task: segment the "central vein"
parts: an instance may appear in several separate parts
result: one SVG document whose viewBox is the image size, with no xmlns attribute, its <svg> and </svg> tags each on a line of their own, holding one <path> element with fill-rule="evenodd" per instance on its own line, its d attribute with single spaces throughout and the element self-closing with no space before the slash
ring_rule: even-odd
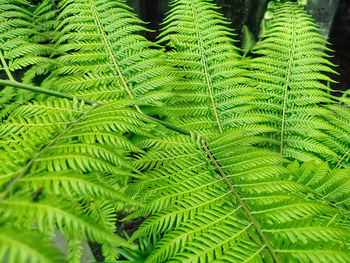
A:
<svg viewBox="0 0 350 263">
<path fill-rule="evenodd" d="M 274 263 L 281 263 L 277 254 L 274 248 L 262 230 L 260 224 L 256 220 L 248 207 L 243 200 L 241 196 L 237 191 L 235 186 L 231 182 L 228 177 L 223 168 L 217 160 L 214 155 L 210 150 L 204 138 L 202 138 L 201 141 L 202 147 L 206 153 L 210 160 L 217 170 L 217 172 L 228 187 L 235 198 L 238 202 L 250 221 L 250 225 L 253 225 L 256 230 L 258 235 L 260 239 L 263 243 L 263 248 L 266 247 L 272 257 Z"/>
<path fill-rule="evenodd" d="M 213 95 L 213 87 L 210 79 L 208 65 L 207 65 L 205 53 L 204 48 L 204 43 L 200 32 L 199 23 L 196 11 L 193 2 L 193 0 L 191 0 L 191 5 L 193 16 L 193 18 L 195 22 L 197 38 L 198 38 L 199 49 L 201 54 L 201 59 L 205 76 L 206 83 L 208 88 L 210 98 L 212 105 L 213 110 L 218 127 L 220 133 L 223 133 L 222 127 L 218 114 L 215 102 Z"/>
<path fill-rule="evenodd" d="M 293 59 L 295 51 L 296 37 L 296 32 L 295 34 L 296 29 L 294 20 L 295 16 L 294 9 L 292 9 L 292 15 L 291 13 L 292 21 L 292 46 L 289 52 L 289 56 L 288 65 L 285 83 L 283 87 L 284 93 L 283 110 L 281 124 L 281 134 L 280 149 L 280 153 L 283 154 L 284 148 L 284 143 L 285 123 L 287 106 L 288 96 L 288 89 L 289 89 L 291 73 L 293 65 Z"/>
<path fill-rule="evenodd" d="M 102 37 L 104 45 L 114 66 L 115 71 L 120 78 L 121 81 L 123 86 L 129 97 L 133 100 L 135 99 L 135 98 L 132 93 L 122 72 L 116 60 L 111 47 L 109 43 L 98 14 L 98 12 L 95 6 L 94 0 L 90 0 L 90 4 L 92 13 L 93 13 L 94 19 L 98 28 L 98 30 Z M 138 112 L 143 114 L 143 113 L 137 105 L 135 105 L 135 107 Z"/>
</svg>

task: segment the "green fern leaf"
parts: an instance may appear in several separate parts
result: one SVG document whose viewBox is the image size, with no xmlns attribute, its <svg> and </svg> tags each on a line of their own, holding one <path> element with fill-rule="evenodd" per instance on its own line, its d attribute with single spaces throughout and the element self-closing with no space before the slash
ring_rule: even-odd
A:
<svg viewBox="0 0 350 263">
<path fill-rule="evenodd" d="M 52 1 L 46 0 L 36 6 L 27 1 L 14 1 L 2 0 L 0 3 L 0 52 L 1 65 L 0 70 L 4 70 L 9 79 L 13 80 L 22 74 L 21 70 L 27 68 L 22 79 L 26 83 L 33 83 L 37 77 L 48 73 L 52 66 L 52 60 L 49 56 L 55 56 L 57 51 L 50 42 L 54 37 L 53 28 L 54 30 L 54 19 L 56 12 L 52 7 Z M 2 99 L 0 102 L 0 119 L 8 117 L 9 113 L 25 102 L 33 98 L 34 94 L 30 92 L 14 90 L 13 88 L 5 87 L 0 90 Z"/>
<path fill-rule="evenodd" d="M 82 254 L 82 249 L 80 240 L 74 239 L 72 238 L 68 243 L 68 261 L 71 263 L 80 263 Z"/>
<path fill-rule="evenodd" d="M 327 160 L 334 164 L 336 168 L 342 167 L 346 168 L 350 166 L 350 110 L 350 100 L 348 96 L 350 93 L 348 90 L 343 97 L 339 98 L 339 104 L 331 104 L 324 106 L 328 109 L 333 113 L 326 116 L 327 121 L 334 127 L 332 130 L 328 131 L 329 137 L 327 140 L 326 144 L 338 154 L 337 158 L 330 158 L 329 156 Z"/>
<path fill-rule="evenodd" d="M 300 167 L 294 162 L 289 168 L 292 172 L 289 178 L 290 179 L 296 182 L 304 185 L 311 189 L 311 193 L 310 197 L 312 197 L 330 205 L 338 210 L 337 216 L 349 216 L 350 206 L 350 192 L 349 169 L 337 170 L 331 170 L 326 162 L 324 163 L 316 165 L 312 162 L 304 164 Z"/>
<path fill-rule="evenodd" d="M 170 3 L 172 8 L 165 20 L 160 42 L 165 42 L 171 51 L 165 52 L 168 63 L 174 67 L 173 74 L 181 78 L 172 84 L 174 95 L 167 100 L 167 106 L 159 110 L 159 113 L 166 117 L 169 121 L 187 129 L 201 131 L 207 133 L 223 132 L 233 128 L 245 126 L 259 121 L 259 116 L 246 113 L 251 109 L 249 102 L 253 97 L 254 89 L 246 85 L 246 72 L 243 68 L 238 50 L 230 36 L 235 36 L 227 26 L 228 22 L 216 11 L 217 7 L 211 1 L 189 0 L 175 0 Z"/>
<path fill-rule="evenodd" d="M 211 0 L 173 0 L 160 37 L 167 46 L 163 55 L 159 45 L 148 41 L 140 34 L 146 30 L 123 0 L 63 0 L 54 10 L 52 1 L 45 0 L 36 6 L 22 0 L 0 1 L 0 55 L 2 67 L 10 80 L 0 80 L 3 86 L 1 104 L 17 102 L 3 111 L 7 118 L 0 126 L 0 159 L 7 164 L 0 167 L 0 222 L 0 258 L 5 261 L 56 262 L 65 261 L 61 254 L 48 245 L 50 237 L 60 231 L 68 241 L 68 261 L 77 262 L 81 260 L 81 242 L 90 241 L 100 243 L 105 261 L 116 261 L 120 255 L 130 260 L 156 262 L 350 262 L 350 235 L 348 170 L 329 169 L 348 166 L 348 99 L 344 96 L 338 105 L 322 81 L 332 81 L 322 72 L 333 72 L 327 59 L 325 42 L 303 9 L 295 3 L 283 1 L 277 5 L 263 38 L 255 47 L 256 57 L 242 59 L 224 19 Z M 128 214 L 124 220 L 142 217 L 146 219 L 128 241 L 114 233 L 121 215 Z M 38 93 L 30 97 L 33 101 L 21 106 L 29 98 L 18 96 L 22 90 Z M 300 165 L 284 158 L 281 153 L 292 159 L 319 161 Z M 24 72 L 23 83 L 15 82 L 12 73 Z M 137 239 L 141 248 L 137 251 L 131 242 Z M 145 113 L 158 115 L 167 121 L 154 118 Z"/>
<path fill-rule="evenodd" d="M 165 236 L 156 244 L 156 248 L 146 262 L 226 262 L 263 261 L 286 262 L 287 260 L 295 262 L 347 262 L 350 256 L 347 246 L 342 244 L 349 242 L 348 221 L 344 224 L 342 219 L 333 217 L 337 209 L 324 203 L 308 198 L 308 190 L 303 184 L 285 180 L 287 176 L 286 171 L 280 164 L 284 162 L 278 155 L 254 148 L 252 145 L 260 140 L 247 140 L 243 133 L 230 133 L 212 140 L 208 145 L 202 140 L 195 137 L 169 138 L 168 143 L 162 142 L 140 159 L 140 167 L 147 171 L 145 178 L 137 182 L 133 191 L 138 193 L 140 202 L 148 204 L 126 219 L 142 216 L 150 216 L 133 235 L 133 239 L 160 233 Z"/>
<path fill-rule="evenodd" d="M 0 143 L 3 150 L 0 154 L 9 165 L 1 167 L 0 184 L 4 191 L 0 195 L 1 218 L 10 219 L 19 226 L 33 227 L 34 222 L 40 231 L 44 232 L 48 229 L 54 230 L 56 226 L 71 243 L 75 240 L 89 240 L 108 245 L 112 251 L 118 246 L 132 246 L 121 238 L 114 234 L 115 230 L 116 213 L 122 209 L 126 210 L 139 205 L 132 199 L 124 194 L 126 181 L 138 174 L 137 169 L 131 165 L 130 153 L 138 154 L 143 151 L 126 139 L 125 134 L 142 136 L 150 135 L 148 128 L 145 128 L 145 117 L 128 107 L 129 101 L 99 105 L 87 106 L 76 101 L 70 101 L 58 99 L 26 105 L 17 109 L 0 128 L 2 136 Z M 79 249 L 72 249 L 71 257 L 76 259 L 79 255 Z M 20 196 L 21 191 L 31 193 L 33 202 L 28 194 L 25 198 Z"/>
<path fill-rule="evenodd" d="M 332 102 L 332 98 L 327 94 L 328 87 L 320 81 L 333 81 L 322 72 L 336 72 L 329 67 L 334 65 L 327 60 L 328 55 L 322 51 L 330 50 L 324 46 L 326 42 L 318 32 L 318 28 L 311 19 L 297 3 L 288 2 L 277 5 L 264 39 L 255 46 L 255 54 L 260 55 L 251 61 L 252 70 L 250 74 L 259 91 L 259 98 L 256 103 L 259 108 L 258 114 L 269 119 L 266 124 L 276 129 L 276 133 L 271 134 L 271 138 L 276 140 L 276 150 L 285 155 L 304 161 L 316 159 L 322 155 L 331 158 L 337 157 L 333 149 L 328 147 L 323 143 L 326 136 L 324 130 L 333 130 L 333 126 L 323 119 L 332 113 L 319 104 Z"/>
<path fill-rule="evenodd" d="M 30 231 L 22 229 L 17 229 L 3 225 L 0 228 L 0 258 L 5 260 L 5 262 L 11 263 L 26 262 L 47 263 L 51 262 L 53 263 L 66 262 L 63 255 L 60 251 L 49 244 L 50 243 L 45 236 L 36 231 L 32 230 Z"/>
<path fill-rule="evenodd" d="M 21 197 L 17 195 L 17 196 L 0 201 L 1 216 L 4 218 L 14 219 L 17 225 L 29 228 L 35 223 L 40 231 L 50 230 L 54 230 L 57 224 L 58 229 L 64 234 L 68 236 L 74 236 L 74 234 L 79 233 L 79 237 L 84 240 L 90 240 L 98 242 L 108 242 L 117 246 L 131 246 L 126 241 L 110 232 L 84 215 L 76 207 L 73 211 L 72 201 L 64 200 L 56 196 L 48 197 L 35 203 L 25 196 Z M 16 214 L 16 218 L 12 217 Z"/>
<path fill-rule="evenodd" d="M 48 88 L 53 87 L 58 90 L 77 94 L 81 97 L 92 99 L 96 101 L 115 101 L 122 97 L 131 99 L 143 97 L 149 103 L 155 100 L 159 100 L 163 95 L 159 92 L 154 95 L 153 91 L 166 84 L 172 77 L 167 76 L 168 67 L 164 63 L 160 56 L 160 52 L 157 47 L 139 34 L 140 31 L 146 31 L 141 22 L 122 1 L 90 0 L 92 1 L 64 1 L 60 4 L 61 12 L 59 17 L 62 21 L 57 29 L 60 33 L 56 41 L 58 46 L 65 54 L 57 59 L 58 68 L 45 83 Z"/>
</svg>

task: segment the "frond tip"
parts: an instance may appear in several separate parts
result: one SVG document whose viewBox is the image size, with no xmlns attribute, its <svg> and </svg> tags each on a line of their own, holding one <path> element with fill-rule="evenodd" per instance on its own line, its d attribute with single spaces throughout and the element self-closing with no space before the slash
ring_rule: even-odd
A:
<svg viewBox="0 0 350 263">
<path fill-rule="evenodd" d="M 228 130 L 258 122 L 259 117 L 246 114 L 251 108 L 247 103 L 252 99 L 254 89 L 246 84 L 246 72 L 241 63 L 241 56 L 231 37 L 234 35 L 228 27 L 228 23 L 220 13 L 216 11 L 217 7 L 212 1 L 190 0 L 174 0 L 171 5 L 171 9 L 164 22 L 164 26 L 160 35 L 162 43 L 166 43 L 170 50 L 165 55 L 168 64 L 174 68 L 171 73 L 179 78 L 169 83 L 172 88 L 173 96 L 170 96 L 165 107 L 159 109 L 161 115 L 166 117 L 169 121 L 184 128 L 204 133 L 222 133 Z"/>
<path fill-rule="evenodd" d="M 88 1 L 79 0 L 75 1 L 68 1 L 60 2 L 61 12 L 59 17 L 62 21 L 57 29 L 61 32 L 57 38 L 57 47 L 65 53 L 57 59 L 59 66 L 53 73 L 51 78 L 46 80 L 45 85 L 61 91 L 73 93 L 79 96 L 97 101 L 115 101 L 121 98 L 133 99 L 147 97 L 148 103 L 159 99 L 160 94 L 153 96 L 153 92 L 166 84 L 169 80 L 168 74 L 169 68 L 164 64 L 160 51 L 155 44 L 145 39 L 139 32 L 147 30 L 142 26 L 143 22 L 134 15 L 123 1 L 92 0 Z"/>
<path fill-rule="evenodd" d="M 333 82 L 325 73 L 337 73 L 330 67 L 334 65 L 326 58 L 330 57 L 323 51 L 330 51 L 325 45 L 324 37 L 318 33 L 318 27 L 298 4 L 287 1 L 288 2 L 278 4 L 267 31 L 262 40 L 257 43 L 253 51 L 258 56 L 251 60 L 251 72 L 252 84 L 258 88 L 258 100 L 254 103 L 257 107 L 256 114 L 268 118 L 267 125 L 278 131 L 271 133 L 269 137 L 276 141 L 275 145 L 279 145 L 275 150 L 287 156 L 303 161 L 308 161 L 325 156 L 331 158 L 336 156 L 335 152 L 324 144 L 325 132 L 334 128 L 323 119 L 332 112 L 320 106 L 325 103 L 332 103 L 332 97 L 326 92 L 330 89 L 322 83 L 326 81 Z"/>
</svg>

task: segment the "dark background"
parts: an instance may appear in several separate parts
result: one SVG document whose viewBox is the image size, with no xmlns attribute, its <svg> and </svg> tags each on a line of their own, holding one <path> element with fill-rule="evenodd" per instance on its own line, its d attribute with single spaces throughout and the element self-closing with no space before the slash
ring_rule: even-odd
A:
<svg viewBox="0 0 350 263">
<path fill-rule="evenodd" d="M 333 44 L 331 47 L 335 52 L 335 56 L 333 59 L 334 64 L 338 65 L 337 71 L 341 74 L 334 78 L 339 81 L 340 89 L 345 90 L 350 89 L 350 1 L 342 0 L 339 5 L 336 14 L 330 35 L 329 42 Z"/>
<path fill-rule="evenodd" d="M 333 45 L 329 47 L 334 50 L 332 62 L 338 66 L 336 70 L 341 74 L 339 75 L 332 75 L 332 78 L 339 82 L 339 84 L 334 84 L 332 88 L 344 90 L 350 89 L 350 0 L 308 0 L 308 4 L 306 7 L 307 12 L 313 17 L 320 26 L 323 34 L 329 38 L 329 42 Z M 222 7 L 221 11 L 232 23 L 232 28 L 236 30 L 236 33 L 240 34 L 243 25 L 247 25 L 252 32 L 256 35 L 258 34 L 260 22 L 265 13 L 268 0 L 216 0 L 217 4 Z M 163 19 L 168 7 L 169 0 L 127 0 L 128 4 L 133 7 L 141 19 L 149 23 L 147 27 L 157 31 L 153 33 L 147 33 L 147 38 L 155 41 L 159 27 L 159 24 Z"/>
</svg>

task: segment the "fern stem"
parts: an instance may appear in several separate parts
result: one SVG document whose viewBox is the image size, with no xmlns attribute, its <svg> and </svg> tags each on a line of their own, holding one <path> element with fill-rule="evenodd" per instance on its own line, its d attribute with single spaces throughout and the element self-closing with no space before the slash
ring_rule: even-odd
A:
<svg viewBox="0 0 350 263">
<path fill-rule="evenodd" d="M 3 55 L 1 49 L 0 51 L 0 59 L 4 69 L 8 77 L 11 81 L 15 81 L 15 80 L 12 75 L 9 69 L 5 59 Z"/>
<path fill-rule="evenodd" d="M 0 79 L 0 85 L 13 87 L 34 92 L 34 93 L 38 93 L 45 94 L 51 96 L 72 100 L 76 99 L 81 102 L 83 102 L 88 105 L 93 106 L 100 103 L 92 101 L 77 97 L 67 94 L 57 91 L 47 89 L 40 87 L 34 86 L 27 84 L 21 83 L 13 80 L 13 81 L 6 80 Z"/>
<path fill-rule="evenodd" d="M 295 51 L 296 39 L 296 35 L 295 30 L 296 32 L 295 23 L 295 19 L 294 21 L 295 15 L 294 10 L 295 9 L 291 8 L 292 12 L 291 17 L 293 18 L 292 21 L 293 30 L 292 31 L 292 45 L 289 54 L 288 66 L 286 78 L 285 83 L 283 87 L 284 92 L 283 111 L 282 115 L 281 134 L 280 149 L 280 153 L 283 154 L 284 147 L 284 143 L 285 123 L 285 117 L 287 108 L 288 92 L 290 82 L 291 74 L 293 59 Z"/>
<path fill-rule="evenodd" d="M 78 118 L 71 124 L 62 132 L 60 133 L 52 140 L 41 149 L 34 157 L 30 159 L 20 172 L 9 182 L 5 189 L 0 196 L 4 197 L 8 194 L 15 183 L 27 174 L 30 170 L 35 161 L 47 150 L 51 147 L 59 140 L 68 132 L 72 129 L 83 119 L 91 112 L 96 109 L 97 105 L 98 107 L 100 105 L 96 104 Z"/>
<path fill-rule="evenodd" d="M 349 148 L 342 157 L 337 163 L 334 169 L 337 169 L 348 155 L 350 154 L 350 148 Z"/>
<path fill-rule="evenodd" d="M 19 82 L 0 79 L 0 85 L 7 86 L 12 86 L 12 87 L 31 91 L 36 93 L 40 93 L 55 97 L 67 99 L 73 101 L 74 98 L 81 102 L 83 102 L 88 105 L 94 106 L 103 105 L 101 103 L 84 99 L 82 98 L 76 97 L 60 92 L 34 86 L 28 84 L 24 84 Z M 162 120 L 157 119 L 148 115 L 141 111 L 139 107 L 136 105 L 134 106 L 138 108 L 138 112 L 147 118 L 162 125 L 163 126 L 171 130 L 183 135 L 190 136 L 193 134 L 188 130 L 184 129 L 172 124 Z M 198 137 L 199 136 L 202 143 L 203 148 L 218 169 L 221 175 L 225 175 L 224 179 L 226 183 L 228 183 L 232 185 L 228 179 L 225 173 L 220 166 L 216 161 L 212 152 L 208 149 L 205 138 L 195 133 Z M 336 166 L 335 169 L 337 168 L 350 152 L 350 148 L 339 161 Z M 343 210 L 334 204 L 323 198 L 320 198 L 325 202 L 334 207 L 340 210 Z"/>
<path fill-rule="evenodd" d="M 46 89 L 44 88 L 39 87 L 14 81 L 4 80 L 0 79 L 0 85 L 6 86 L 10 86 L 16 88 L 27 90 L 37 93 L 40 93 L 55 97 L 67 99 L 72 101 L 75 99 L 88 105 L 92 106 L 99 105 L 104 105 L 100 103 L 95 101 L 93 101 L 84 99 L 60 92 Z M 164 121 L 155 118 L 147 115 L 136 105 L 135 106 L 136 110 L 141 114 L 146 117 L 172 130 L 181 134 L 186 135 L 191 135 L 191 132 Z"/>
<path fill-rule="evenodd" d="M 130 98 L 135 101 L 135 98 L 132 93 L 118 64 L 116 60 L 114 55 L 107 38 L 104 32 L 105 32 L 98 16 L 98 12 L 96 9 L 95 4 L 94 2 L 90 0 L 90 2 L 91 10 L 94 16 L 95 20 L 97 24 L 98 30 L 101 35 L 103 39 L 104 45 L 106 48 L 111 60 L 113 64 L 117 74 L 120 78 L 125 90 Z M 140 113 L 143 114 L 141 110 L 138 105 L 135 105 L 136 110 Z"/>
<path fill-rule="evenodd" d="M 205 56 L 204 45 L 203 39 L 200 32 L 199 23 L 196 15 L 196 10 L 193 4 L 193 0 L 191 0 L 191 5 L 193 16 L 194 21 L 195 21 L 196 28 L 196 32 L 198 40 L 202 63 L 206 81 L 209 93 L 210 98 L 213 108 L 213 110 L 218 127 L 220 133 L 223 133 L 222 125 L 221 124 L 216 107 L 215 101 L 213 95 L 213 88 L 209 75 L 209 71 Z"/>
<path fill-rule="evenodd" d="M 130 98 L 135 101 L 135 98 L 130 89 L 124 76 L 116 60 L 111 47 L 106 36 L 104 32 L 105 32 L 98 16 L 98 11 L 96 10 L 95 3 L 91 0 L 90 1 L 91 5 L 91 10 L 94 16 L 96 24 L 97 24 L 98 30 L 101 35 L 103 39 L 104 45 L 106 48 L 110 58 L 114 66 L 115 70 L 117 74 L 120 78 L 125 90 Z M 174 131 L 184 135 L 191 135 L 191 132 L 187 130 L 181 128 L 164 121 L 149 116 L 142 111 L 138 105 L 134 105 L 135 108 L 137 112 L 138 112 L 144 116 Z M 220 124 L 219 123 L 220 131 L 222 132 Z"/>
<path fill-rule="evenodd" d="M 275 263 L 281 263 L 274 249 L 269 241 L 264 234 L 259 224 L 255 219 L 246 205 L 240 196 L 235 189 L 234 185 L 231 183 L 226 174 L 221 166 L 217 161 L 213 154 L 210 150 L 204 138 L 201 138 L 201 141 L 202 147 L 205 151 L 207 155 L 216 168 L 226 184 L 234 195 L 236 199 L 246 214 L 251 223 L 253 224 L 261 240 L 264 244 L 270 253 Z"/>
<path fill-rule="evenodd" d="M 165 121 L 160 120 L 145 114 L 142 112 L 140 113 L 144 115 L 144 116 L 158 123 L 167 128 L 183 135 L 192 136 L 190 135 L 194 133 L 189 132 L 191 131 L 179 127 Z"/>
</svg>

